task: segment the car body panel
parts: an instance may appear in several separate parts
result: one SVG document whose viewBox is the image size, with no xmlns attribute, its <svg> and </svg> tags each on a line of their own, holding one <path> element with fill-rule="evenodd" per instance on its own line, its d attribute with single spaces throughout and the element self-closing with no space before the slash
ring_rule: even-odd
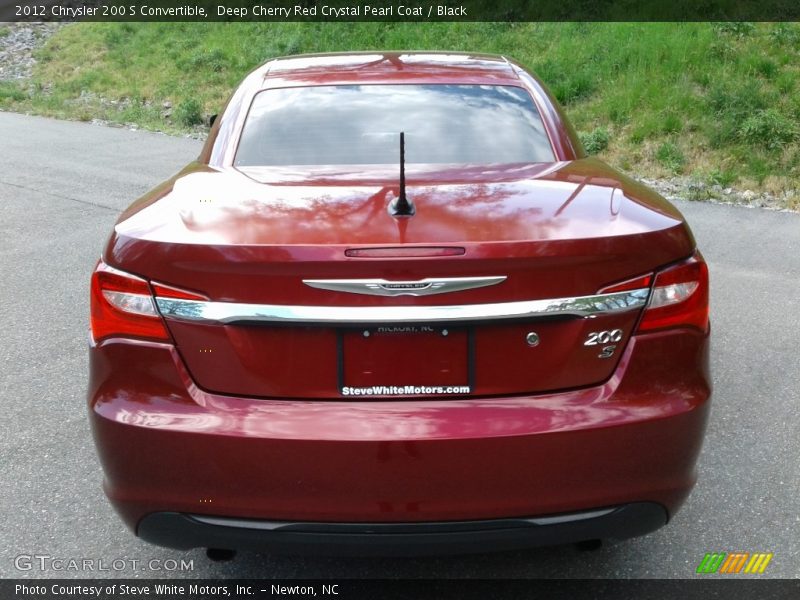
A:
<svg viewBox="0 0 800 600">
<path fill-rule="evenodd" d="M 113 336 L 91 343 L 89 398 L 91 421 L 110 499 L 134 532 L 146 516 L 149 539 L 164 540 L 149 528 L 190 515 L 310 523 L 442 523 L 565 514 L 646 503 L 655 507 L 649 528 L 672 516 L 691 490 L 709 409 L 709 327 L 675 326 L 646 334 L 636 329 L 647 313 L 643 301 L 629 310 L 529 316 L 495 322 L 488 319 L 407 326 L 400 317 L 374 323 L 292 323 L 244 318 L 229 322 L 183 317 L 159 302 L 162 291 L 171 288 L 201 306 L 258 312 L 259 307 L 370 314 L 451 307 L 474 310 L 505 303 L 548 301 L 554 304 L 597 295 L 630 281 L 650 299 L 659 274 L 689 259 L 701 262 L 692 233 L 680 212 L 656 193 L 584 153 L 573 129 L 543 84 L 511 60 L 483 55 L 390 52 L 295 57 L 267 62 L 245 79 L 213 126 L 198 160 L 132 204 L 119 218 L 101 257 L 107 267 L 133 276 L 152 293 L 144 298 L 164 327 L 160 342 Z M 556 161 L 542 165 L 405 165 L 405 190 L 394 165 L 291 168 L 233 167 L 239 136 L 254 96 L 262 90 L 289 86 L 392 83 L 509 85 L 527 89 L 542 118 Z M 493 284 L 428 295 L 352 294 L 342 282 L 379 282 L 415 290 L 421 282 L 492 278 Z M 373 391 L 349 397 L 344 387 L 374 389 L 379 385 L 420 386 L 396 397 Z M 386 208 L 405 191 L 416 207 L 414 217 L 393 217 Z M 469 389 L 440 395 L 424 386 L 461 386 Z M 593 345 L 600 333 L 614 344 Z"/>
<path fill-rule="evenodd" d="M 679 213 L 661 200 L 638 192 L 637 186 L 598 161 L 585 159 L 546 167 L 486 170 L 454 168 L 427 172 L 421 185 L 409 171 L 407 187 L 418 208 L 414 219 L 397 220 L 389 215 L 385 206 L 398 193 L 390 179 L 363 186 L 363 178 L 381 176 L 381 168 L 300 182 L 282 169 L 268 169 L 270 183 L 261 183 L 234 170 L 215 171 L 200 167 L 176 179 L 170 190 L 158 189 L 158 200 L 129 211 L 116 226 L 104 258 L 110 264 L 153 280 L 192 290 L 213 300 L 257 304 L 339 306 L 392 306 L 474 304 L 592 295 L 606 285 L 643 274 L 690 255 L 695 245 Z M 444 360 L 437 372 L 428 371 L 405 375 L 379 377 L 375 365 L 395 354 L 437 354 L 424 348 L 435 337 L 412 341 L 398 336 L 393 350 L 377 356 L 357 374 L 352 372 L 354 350 L 344 351 L 337 333 L 329 328 L 270 329 L 262 326 L 185 324 L 168 318 L 170 330 L 196 382 L 209 391 L 259 397 L 331 398 L 348 380 L 377 385 L 446 385 L 476 381 L 472 394 L 528 393 L 595 384 L 611 376 L 619 351 L 609 360 L 599 358 L 597 349 L 581 345 L 592 331 L 622 330 L 622 348 L 637 321 L 638 313 L 587 320 L 474 328 L 474 349 L 464 344 L 452 350 L 460 356 L 475 351 L 474 373 L 455 375 L 457 360 Z M 497 275 L 507 279 L 496 286 L 433 296 L 384 298 L 309 288 L 304 280 L 329 278 L 407 280 Z M 440 258 L 364 260 L 347 256 L 346 251 L 353 248 L 427 246 L 432 244 L 465 248 L 462 255 Z M 528 349 L 523 340 L 529 330 L 544 336 L 548 344 Z"/>
<path fill-rule="evenodd" d="M 179 512 L 288 520 L 375 522 L 449 521 L 558 513 L 635 501 L 654 501 L 674 514 L 695 482 L 695 464 L 707 418 L 709 386 L 707 336 L 673 331 L 638 337 L 629 345 L 613 376 L 603 385 L 548 395 L 461 399 L 352 402 L 257 400 L 205 393 L 196 386 L 173 347 L 111 340 L 92 350 L 92 424 L 106 474 L 106 492 L 132 528 L 146 514 L 169 507 Z"/>
</svg>

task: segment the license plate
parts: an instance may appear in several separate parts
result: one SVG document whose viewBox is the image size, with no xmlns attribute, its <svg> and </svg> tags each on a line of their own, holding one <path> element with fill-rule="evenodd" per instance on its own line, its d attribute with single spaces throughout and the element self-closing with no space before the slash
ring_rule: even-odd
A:
<svg viewBox="0 0 800 600">
<path fill-rule="evenodd" d="M 339 341 L 339 387 L 343 396 L 402 396 L 425 395 L 468 395 L 472 389 L 472 368 L 471 335 L 467 329 L 418 325 L 396 325 L 364 328 L 340 332 Z"/>
</svg>

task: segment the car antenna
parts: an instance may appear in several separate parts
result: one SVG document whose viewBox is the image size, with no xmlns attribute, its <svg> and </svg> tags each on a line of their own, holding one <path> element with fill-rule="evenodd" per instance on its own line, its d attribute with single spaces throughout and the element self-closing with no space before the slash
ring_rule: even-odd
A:
<svg viewBox="0 0 800 600">
<path fill-rule="evenodd" d="M 400 132 L 400 175 L 399 196 L 389 204 L 389 214 L 394 217 L 410 217 L 414 215 L 416 211 L 413 201 L 409 201 L 406 195 L 405 170 L 404 132 Z"/>
</svg>

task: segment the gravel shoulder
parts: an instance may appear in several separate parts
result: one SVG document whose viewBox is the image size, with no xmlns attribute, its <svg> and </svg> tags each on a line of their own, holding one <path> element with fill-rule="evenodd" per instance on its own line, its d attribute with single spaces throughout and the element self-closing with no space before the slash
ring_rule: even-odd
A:
<svg viewBox="0 0 800 600">
<path fill-rule="evenodd" d="M 658 179 L 651 179 L 643 177 L 635 177 L 641 182 L 656 190 L 663 196 L 671 201 L 697 201 L 740 206 L 750 208 L 759 208 L 777 211 L 800 213 L 800 192 L 796 190 L 787 190 L 780 194 L 776 194 L 703 183 L 688 177 L 682 177 Z"/>
</svg>

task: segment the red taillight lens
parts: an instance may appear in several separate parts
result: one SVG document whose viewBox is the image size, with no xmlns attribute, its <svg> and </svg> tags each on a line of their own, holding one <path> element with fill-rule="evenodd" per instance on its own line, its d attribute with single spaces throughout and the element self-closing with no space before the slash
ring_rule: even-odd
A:
<svg viewBox="0 0 800 600">
<path fill-rule="evenodd" d="M 160 297 L 206 301 L 210 299 L 208 297 L 195 292 L 189 291 L 182 289 L 155 282 L 151 282 L 153 292 L 156 297 Z"/>
<path fill-rule="evenodd" d="M 610 285 L 598 291 L 598 294 L 603 294 L 621 292 L 641 289 L 650 287 L 652 282 L 652 275 L 648 274 L 643 276 Z"/>
<path fill-rule="evenodd" d="M 638 328 L 639 333 L 674 327 L 694 327 L 704 332 L 708 330 L 709 318 L 709 287 L 707 266 L 699 252 L 691 258 L 657 273 L 649 301 Z"/>
<path fill-rule="evenodd" d="M 95 342 L 110 337 L 127 337 L 163 341 L 169 341 L 170 337 L 165 325 L 157 310 L 147 281 L 111 267 L 100 261 L 93 274 L 91 285 L 91 331 Z"/>
<path fill-rule="evenodd" d="M 345 250 L 345 255 L 349 257 L 360 258 L 411 258 L 453 256 L 465 255 L 465 247 L 384 247 L 382 248 L 358 248 Z"/>
</svg>

